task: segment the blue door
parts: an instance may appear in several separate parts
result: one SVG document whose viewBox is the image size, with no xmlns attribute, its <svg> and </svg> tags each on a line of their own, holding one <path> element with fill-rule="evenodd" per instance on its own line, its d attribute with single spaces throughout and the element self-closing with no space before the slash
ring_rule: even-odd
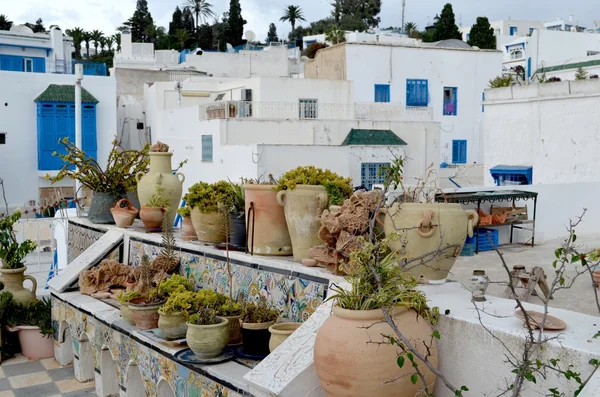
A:
<svg viewBox="0 0 600 397">
<path fill-rule="evenodd" d="M 390 102 L 390 85 L 388 84 L 375 84 L 374 89 L 374 102 Z"/>
<path fill-rule="evenodd" d="M 517 27 L 515 26 L 510 26 L 510 35 L 513 36 L 517 34 Z"/>
</svg>

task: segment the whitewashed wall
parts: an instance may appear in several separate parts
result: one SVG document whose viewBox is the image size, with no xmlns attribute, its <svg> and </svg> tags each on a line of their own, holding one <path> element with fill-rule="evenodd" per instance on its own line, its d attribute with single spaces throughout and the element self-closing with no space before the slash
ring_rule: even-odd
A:
<svg viewBox="0 0 600 397">
<path fill-rule="evenodd" d="M 75 84 L 74 75 L 39 73 L 10 72 L 0 71 L 0 132 L 6 133 L 6 145 L 0 145 L 0 178 L 4 179 L 7 192 L 7 198 L 11 206 L 22 206 L 30 200 L 39 200 L 38 187 L 48 186 L 48 182 L 41 177 L 47 172 L 38 172 L 37 155 L 37 122 L 35 98 L 51 84 Z M 101 165 L 105 164 L 109 152 L 112 147 L 111 142 L 117 132 L 116 117 L 116 83 L 114 78 L 108 77 L 85 76 L 81 85 L 99 100 L 97 107 L 97 127 L 98 159 Z"/>
</svg>

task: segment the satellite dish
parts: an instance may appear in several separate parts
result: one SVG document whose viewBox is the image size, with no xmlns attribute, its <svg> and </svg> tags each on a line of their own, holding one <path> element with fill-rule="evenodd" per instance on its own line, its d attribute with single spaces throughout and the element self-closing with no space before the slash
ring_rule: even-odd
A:
<svg viewBox="0 0 600 397">
<path fill-rule="evenodd" d="M 247 41 L 251 42 L 255 40 L 256 36 L 254 32 L 250 30 L 249 30 L 245 32 L 245 37 Z"/>
</svg>

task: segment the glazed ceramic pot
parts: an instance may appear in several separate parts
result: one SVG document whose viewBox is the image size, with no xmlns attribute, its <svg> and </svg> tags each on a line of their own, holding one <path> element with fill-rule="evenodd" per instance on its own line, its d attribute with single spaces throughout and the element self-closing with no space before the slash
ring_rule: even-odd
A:
<svg viewBox="0 0 600 397">
<path fill-rule="evenodd" d="M 133 320 L 137 329 L 140 330 L 146 330 L 158 328 L 158 322 L 159 318 L 158 309 L 166 302 L 163 301 L 147 304 L 145 298 L 134 298 L 129 303 L 129 308 L 131 312 Z"/>
<path fill-rule="evenodd" d="M 172 153 L 149 152 L 150 162 L 150 168 L 148 173 L 139 172 L 136 176 L 138 183 L 137 187 L 138 197 L 142 207 L 146 205 L 151 196 L 156 193 L 156 187 L 159 183 L 164 189 L 163 198 L 168 201 L 170 208 L 167 215 L 170 224 L 173 224 L 176 212 L 180 205 L 182 194 L 182 185 L 186 178 L 180 171 L 173 175 L 171 161 Z"/>
<path fill-rule="evenodd" d="M 182 236 L 184 240 L 188 241 L 197 239 L 197 236 L 192 223 L 191 216 L 185 216 L 187 217 L 183 217 L 182 224 Z"/>
<path fill-rule="evenodd" d="M 88 220 L 93 223 L 100 224 L 115 224 L 111 209 L 115 206 L 116 202 L 122 197 L 113 193 L 109 193 L 95 192 L 94 190 L 92 197 L 88 213 Z"/>
<path fill-rule="evenodd" d="M 22 354 L 31 360 L 39 360 L 54 357 L 54 345 L 52 335 L 47 337 L 42 334 L 39 327 L 35 326 L 19 326 L 12 328 L 17 330 Z"/>
<path fill-rule="evenodd" d="M 234 247 L 241 248 L 246 248 L 246 223 L 244 217 L 240 218 L 232 214 L 232 228 L 231 233 L 230 242 Z"/>
<path fill-rule="evenodd" d="M 123 320 L 127 323 L 131 325 L 135 325 L 135 323 L 133 319 L 131 311 L 129 308 L 129 304 L 130 303 L 126 302 L 125 303 L 121 303 L 120 310 L 120 315 Z"/>
<path fill-rule="evenodd" d="M 311 247 L 322 244 L 318 237 L 318 231 L 321 224 L 320 219 L 322 212 L 328 207 L 328 196 L 325 187 L 314 185 L 298 185 L 293 189 L 280 191 L 277 195 L 277 200 L 280 205 L 284 207 L 284 213 L 292 243 L 294 260 L 300 261 L 304 258 L 310 258 L 309 251 Z"/>
<path fill-rule="evenodd" d="M 277 201 L 277 193 L 272 185 L 244 184 L 245 198 L 246 222 L 248 232 L 247 243 L 249 251 L 253 254 L 275 256 L 287 256 L 292 255 L 292 246 L 284 212 L 284 210 Z"/>
<path fill-rule="evenodd" d="M 11 292 L 15 301 L 21 304 L 26 305 L 37 301 L 35 293 L 37 286 L 37 281 L 33 276 L 24 274 L 28 267 L 24 266 L 17 269 L 10 269 L 0 268 L 0 272 L 4 286 L 3 292 Z M 23 285 L 24 280 L 29 280 L 33 283 L 32 290 L 26 289 Z"/>
<path fill-rule="evenodd" d="M 188 323 L 188 329 L 186 335 L 188 345 L 193 352 L 199 357 L 204 359 L 213 358 L 219 356 L 223 350 L 227 345 L 229 338 L 229 321 L 221 317 L 217 317 L 221 320 L 218 324 L 210 325 L 197 325 Z"/>
<path fill-rule="evenodd" d="M 163 220 L 166 215 L 166 210 L 162 207 L 152 207 L 142 206 L 140 212 L 140 218 L 146 228 L 150 230 L 162 228 L 161 227 Z"/>
<path fill-rule="evenodd" d="M 161 330 L 162 334 L 166 340 L 175 340 L 185 338 L 187 331 L 186 317 L 182 313 L 166 314 L 159 310 L 159 314 L 158 327 Z"/>
<path fill-rule="evenodd" d="M 272 325 L 269 329 L 270 334 L 271 334 L 270 338 L 269 347 L 270 352 L 272 352 L 285 340 L 299 327 L 303 324 L 301 323 L 288 322 L 286 323 L 280 323 Z"/>
<path fill-rule="evenodd" d="M 402 203 L 401 205 L 395 204 L 386 211 L 384 226 L 386 237 L 396 233 L 400 234 L 400 239 L 390 241 L 390 248 L 398 252 L 405 252 L 409 258 L 416 258 L 432 252 L 441 251 L 439 255 L 434 255 L 426 265 L 411 264 L 412 268 L 407 271 L 415 277 L 419 283 L 441 284 L 445 282 L 461 251 L 467 236 L 472 237 L 474 225 L 478 223 L 478 214 L 472 210 L 463 210 L 459 204 L 431 203 Z M 406 246 L 402 247 L 405 241 Z"/>
<path fill-rule="evenodd" d="M 241 332 L 242 330 L 243 347 L 245 355 L 258 356 L 256 357 L 266 356 L 270 353 L 269 348 L 269 343 L 271 335 L 269 329 L 274 323 L 275 321 L 264 323 L 242 323 Z"/>
<path fill-rule="evenodd" d="M 117 227 L 124 228 L 131 226 L 138 214 L 138 209 L 134 208 L 131 202 L 127 199 L 120 199 L 110 211 Z"/>
<path fill-rule="evenodd" d="M 236 316 L 222 316 L 229 321 L 229 336 L 228 345 L 238 345 L 242 343 L 241 325 L 241 321 L 242 315 Z"/>
<path fill-rule="evenodd" d="M 362 397 L 366 396 L 389 397 L 414 397 L 423 389 L 420 381 L 413 385 L 409 378 L 414 371 L 407 359 L 402 369 L 396 363 L 400 348 L 387 343 L 383 335 L 394 335 L 394 331 L 384 320 L 382 310 L 348 310 L 335 306 L 332 314 L 324 323 L 317 333 L 314 348 L 314 365 L 321 387 L 327 397 Z M 395 307 L 393 317 L 396 325 L 402 333 L 422 354 L 426 354 L 424 343 L 430 346 L 430 363 L 437 368 L 438 356 L 436 340 L 431 337 L 432 329 L 428 322 L 413 312 L 401 307 Z M 434 385 L 436 376 L 423 365 L 419 365 L 428 385 Z"/>
<path fill-rule="evenodd" d="M 224 221 L 222 216 L 219 212 L 205 213 L 201 212 L 197 207 L 194 207 L 191 212 L 191 218 L 195 232 L 199 241 L 211 243 L 220 243 L 225 242 L 225 230 L 223 226 Z"/>
</svg>

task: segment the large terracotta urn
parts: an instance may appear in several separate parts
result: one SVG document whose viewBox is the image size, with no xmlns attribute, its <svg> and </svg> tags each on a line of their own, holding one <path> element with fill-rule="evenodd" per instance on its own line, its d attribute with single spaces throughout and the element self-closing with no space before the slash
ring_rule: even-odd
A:
<svg viewBox="0 0 600 397">
<path fill-rule="evenodd" d="M 148 173 L 139 172 L 136 177 L 138 183 L 137 187 L 138 197 L 142 207 L 146 205 L 150 197 L 156 193 L 156 187 L 159 183 L 163 188 L 163 196 L 168 202 L 170 206 L 167 216 L 170 224 L 172 224 L 176 215 L 176 212 L 181 202 L 182 192 L 182 185 L 185 180 L 185 176 L 180 172 L 173 174 L 171 163 L 172 153 L 150 152 L 150 168 Z"/>
<path fill-rule="evenodd" d="M 390 241 L 390 248 L 399 251 L 403 250 L 411 259 L 426 256 L 422 264 L 415 262 L 408 265 L 407 271 L 421 283 L 440 284 L 445 282 L 461 251 L 467 236 L 473 237 L 473 227 L 478 223 L 478 214 L 472 210 L 463 210 L 459 204 L 431 203 L 396 203 L 389 208 L 385 217 L 384 227 L 386 236 L 390 236 L 394 233 L 398 233 L 401 238 Z M 439 250 L 438 254 L 425 255 L 429 253 L 434 253 Z"/>
<path fill-rule="evenodd" d="M 367 396 L 388 397 L 414 397 L 422 387 L 420 380 L 414 386 L 409 379 L 414 370 L 408 358 L 401 369 L 397 364 L 397 358 L 403 350 L 398 346 L 385 343 L 384 336 L 394 336 L 394 331 L 384 320 L 382 310 L 348 310 L 335 306 L 332 314 L 318 331 L 314 348 L 314 364 L 321 387 L 327 397 L 363 397 Z M 401 307 L 395 307 L 393 313 L 394 322 L 402 333 L 422 354 L 426 354 L 424 343 L 431 347 L 429 361 L 437 368 L 438 360 L 436 340 L 431 337 L 432 329 L 428 322 L 413 312 Z M 429 385 L 434 385 L 436 376 L 415 358 Z"/>
<path fill-rule="evenodd" d="M 284 212 L 293 249 L 294 260 L 299 261 L 306 258 L 310 258 L 309 249 L 314 246 L 322 244 L 318 237 L 318 231 L 320 227 L 320 218 L 322 213 L 328 206 L 328 196 L 325 187 L 317 185 L 298 185 L 293 189 L 280 191 L 277 195 L 277 200 L 280 205 L 284 207 Z"/>
<path fill-rule="evenodd" d="M 280 256 L 287 256 L 292 255 L 292 245 L 283 207 L 277 202 L 277 193 L 273 185 L 243 184 L 245 195 L 246 225 L 248 231 L 247 240 L 247 246 L 249 251 L 255 254 L 261 255 Z"/>
<path fill-rule="evenodd" d="M 26 305 L 38 301 L 35 294 L 37 287 L 37 281 L 33 276 L 24 274 L 27 268 L 28 267 L 24 266 L 16 269 L 10 269 L 0 268 L 0 272 L 4 286 L 3 292 L 11 292 L 15 301 L 21 304 Z M 23 285 L 24 280 L 30 280 L 33 285 L 31 290 L 25 288 Z"/>
<path fill-rule="evenodd" d="M 222 243 L 226 241 L 223 215 L 217 211 L 208 213 L 201 212 L 198 207 L 194 207 L 191 212 L 191 220 L 199 241 L 211 243 Z"/>
</svg>

